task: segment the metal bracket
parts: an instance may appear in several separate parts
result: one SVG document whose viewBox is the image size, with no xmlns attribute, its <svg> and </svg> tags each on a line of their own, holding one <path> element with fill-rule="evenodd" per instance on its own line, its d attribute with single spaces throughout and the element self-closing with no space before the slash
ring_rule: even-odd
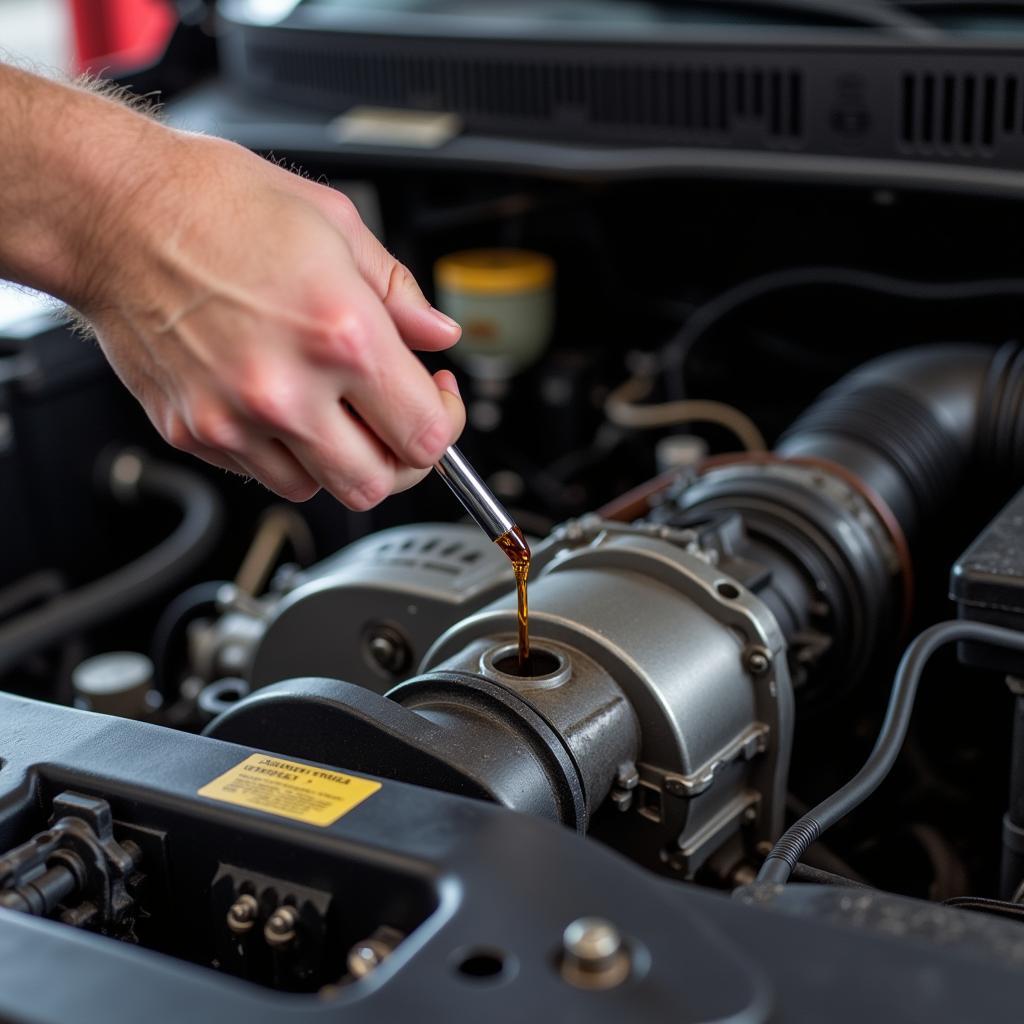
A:
<svg viewBox="0 0 1024 1024">
<path fill-rule="evenodd" d="M 710 788 L 722 768 L 737 761 L 748 761 L 765 752 L 768 745 L 769 727 L 763 723 L 754 723 L 748 730 L 739 736 L 711 760 L 689 775 L 666 773 L 663 777 L 663 787 L 667 793 L 679 798 L 690 798 L 700 795 Z"/>
</svg>

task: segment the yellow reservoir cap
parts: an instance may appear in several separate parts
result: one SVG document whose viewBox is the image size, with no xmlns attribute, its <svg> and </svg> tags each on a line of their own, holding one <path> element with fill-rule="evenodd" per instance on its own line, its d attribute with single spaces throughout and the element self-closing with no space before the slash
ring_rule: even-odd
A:
<svg viewBox="0 0 1024 1024">
<path fill-rule="evenodd" d="M 435 264 L 435 280 L 438 287 L 458 292 L 491 295 L 505 295 L 551 287 L 555 276 L 555 264 L 551 258 L 543 254 L 527 250 L 498 248 L 467 250 L 453 253 L 440 258 Z"/>
</svg>

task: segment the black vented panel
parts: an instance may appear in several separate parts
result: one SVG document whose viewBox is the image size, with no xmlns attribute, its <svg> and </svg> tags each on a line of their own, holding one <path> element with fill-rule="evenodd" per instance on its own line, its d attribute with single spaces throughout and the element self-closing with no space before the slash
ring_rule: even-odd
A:
<svg viewBox="0 0 1024 1024">
<path fill-rule="evenodd" d="M 798 144 L 804 132 L 805 87 L 802 74 L 792 67 L 695 61 L 669 64 L 551 60 L 485 60 L 390 50 L 319 48 L 311 41 L 299 49 L 253 43 L 246 48 L 247 73 L 276 88 L 301 93 L 342 110 L 354 103 L 454 112 L 474 123 L 493 128 L 506 121 L 520 127 L 528 122 L 551 131 L 563 122 L 590 126 L 599 136 L 604 129 L 663 133 L 667 137 L 729 140 L 738 134 L 790 147 Z"/>
<path fill-rule="evenodd" d="M 619 41 L 512 37 L 419 35 L 411 23 L 393 31 L 332 28 L 322 6 L 300 4 L 284 23 L 266 26 L 231 20 L 218 42 L 223 76 L 248 104 L 264 100 L 283 105 L 273 116 L 287 119 L 289 106 L 305 118 L 325 116 L 309 137 L 315 147 L 338 145 L 331 119 L 357 104 L 457 113 L 465 129 L 444 158 L 485 160 L 502 137 L 550 144 L 530 156 L 554 162 L 561 171 L 592 165 L 610 174 L 649 168 L 657 161 L 698 171 L 730 150 L 739 155 L 721 164 L 730 172 L 752 170 L 763 153 L 773 173 L 781 173 L 793 155 L 829 159 L 831 163 L 806 163 L 808 174 L 860 178 L 865 168 L 853 161 L 887 161 L 883 175 L 933 181 L 938 167 L 1024 172 L 1024 44 L 966 40 L 920 41 L 851 33 L 793 38 L 739 32 L 735 38 L 658 38 L 656 32 Z M 998 190 L 1024 186 L 1000 177 L 958 179 Z M 579 144 L 595 144 L 592 150 L 568 150 Z"/>
<path fill-rule="evenodd" d="M 901 121 L 900 142 L 906 151 L 929 155 L 947 153 L 992 157 L 1008 139 L 1019 140 L 1024 134 L 1024 110 L 1021 105 L 1024 82 L 1021 75 L 975 72 L 932 71 L 903 73 L 901 81 Z"/>
</svg>

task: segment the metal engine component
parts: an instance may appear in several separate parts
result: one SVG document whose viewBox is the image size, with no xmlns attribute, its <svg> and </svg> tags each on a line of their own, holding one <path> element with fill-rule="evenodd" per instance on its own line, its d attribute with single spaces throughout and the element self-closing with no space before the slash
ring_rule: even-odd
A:
<svg viewBox="0 0 1024 1024">
<path fill-rule="evenodd" d="M 258 692 L 211 723 L 210 734 L 481 796 L 588 831 L 642 863 L 690 877 L 706 864 L 723 879 L 780 833 L 793 725 L 793 687 L 806 710 L 851 690 L 889 651 L 913 605 L 912 547 L 929 512 L 940 507 L 975 445 L 994 466 L 1005 462 L 1019 421 L 1017 350 L 991 352 L 953 346 L 888 356 L 857 371 L 822 398 L 785 434 L 776 451 L 710 459 L 660 493 L 660 503 L 629 514 L 647 516 L 628 525 L 589 516 L 561 527 L 535 550 L 531 596 L 534 643 L 560 660 L 544 680 L 522 678 L 500 659 L 517 626 L 509 576 L 498 551 L 471 528 L 429 526 L 392 531 L 366 540 L 306 574 L 295 590 L 261 605 L 248 678 Z M 336 723 L 335 735 L 310 739 L 319 729 L 304 701 Z M 378 703 L 328 679 L 344 679 L 389 697 Z M 288 716 L 267 714 L 267 701 L 289 706 Z M 258 688 L 292 678 L 264 696 Z"/>
<path fill-rule="evenodd" d="M 561 527 L 538 550 L 539 572 L 530 586 L 537 676 L 521 677 L 512 657 L 516 619 L 514 600 L 508 593 L 449 626 L 424 656 L 418 674 L 389 690 L 386 700 L 350 684 L 299 678 L 259 689 L 210 724 L 206 734 L 283 753 L 344 762 L 351 767 L 481 796 L 588 831 L 652 867 L 689 876 L 732 839 L 732 860 L 779 834 L 794 713 L 785 638 L 766 602 L 718 566 L 716 550 L 702 547 L 696 532 L 651 523 L 628 526 L 590 517 Z M 347 630 L 358 631 L 377 610 L 360 606 L 370 584 L 361 580 L 348 591 L 335 574 L 290 607 L 329 601 Z M 407 550 L 422 550 L 434 527 L 398 533 Z M 343 677 L 349 663 L 320 664 L 320 675 Z M 437 600 L 431 614 L 435 622 L 458 607 Z M 387 599 L 387 583 L 374 573 L 378 606 Z M 368 574 L 379 566 L 354 561 L 345 568 Z M 497 584 L 481 584 L 476 597 Z M 508 590 L 507 567 L 499 582 Z"/>
<path fill-rule="evenodd" d="M 396 702 L 439 724 L 452 721 L 454 689 L 461 691 L 459 697 L 497 685 L 506 696 L 519 698 L 521 718 L 531 739 L 551 735 L 550 756 L 573 766 L 565 771 L 567 799 L 562 820 L 584 831 L 620 777 L 635 774 L 640 741 L 640 730 L 632 704 L 617 683 L 597 661 L 566 645 L 536 640 L 531 663 L 538 674 L 522 678 L 509 670 L 517 666 L 514 638 L 483 637 L 467 644 L 432 670 L 398 686 L 387 695 Z M 459 730 L 460 743 L 469 743 L 477 732 L 478 709 L 472 701 Z M 501 773 L 518 773 L 514 754 L 511 763 L 501 767 Z M 478 736 L 484 749 L 490 741 L 486 733 Z"/>
<path fill-rule="evenodd" d="M 289 580 L 287 591 L 234 606 L 190 637 L 195 669 L 209 683 L 224 675 L 245 676 L 253 690 L 281 680 L 303 676 L 345 679 L 382 693 L 413 671 L 438 635 L 455 622 L 510 588 L 506 558 L 476 527 L 470 525 L 426 524 L 385 530 L 357 542 Z"/>
<path fill-rule="evenodd" d="M 569 661 L 591 660 L 623 691 L 638 720 L 641 742 L 632 799 L 617 805 L 627 813 L 608 815 L 592 829 L 639 861 L 690 874 L 745 825 L 754 843 L 779 831 L 794 716 L 784 636 L 764 601 L 716 567 L 714 553 L 698 547 L 695 533 L 644 524 L 626 526 L 589 518 L 565 526 L 550 542 L 557 550 L 531 586 L 531 623 L 536 645 L 559 644 Z M 423 661 L 427 675 L 392 692 L 396 698 L 439 668 L 467 667 L 491 646 L 511 637 L 516 611 L 505 597 L 460 622 L 439 639 Z"/>
<path fill-rule="evenodd" d="M 141 850 L 132 840 L 118 842 L 114 837 L 110 806 L 107 801 L 68 791 L 53 800 L 53 822 L 48 829 L 0 857 L 0 908 L 42 917 L 59 911 L 62 922 L 78 927 L 87 927 L 120 936 L 131 934 L 135 904 L 127 886 L 141 861 Z"/>
<path fill-rule="evenodd" d="M 617 802 L 622 788 L 635 784 L 639 731 L 631 704 L 607 673 L 586 656 L 551 643 L 545 644 L 538 660 L 552 659 L 555 671 L 523 680 L 500 670 L 511 644 L 486 640 L 436 670 L 402 684 L 385 697 L 355 685 L 333 680 L 295 679 L 265 687 L 214 720 L 204 734 L 242 744 L 261 745 L 283 755 L 313 754 L 329 764 L 343 756 L 360 770 L 395 778 L 414 778 L 418 784 L 489 800 L 585 832 L 613 786 L 612 799 Z"/>
</svg>

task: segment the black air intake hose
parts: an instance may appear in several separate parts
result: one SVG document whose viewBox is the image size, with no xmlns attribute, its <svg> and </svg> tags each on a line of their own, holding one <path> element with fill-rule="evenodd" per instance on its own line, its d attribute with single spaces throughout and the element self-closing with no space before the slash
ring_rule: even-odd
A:
<svg viewBox="0 0 1024 1024">
<path fill-rule="evenodd" d="M 977 464 L 1010 480 L 1024 478 L 1024 351 L 1015 343 L 998 348 L 964 344 L 933 345 L 907 349 L 879 358 L 853 371 L 825 393 L 792 425 L 771 454 L 740 456 L 712 466 L 684 488 L 662 517 L 677 526 L 691 526 L 736 512 L 744 518 L 744 558 L 771 571 L 758 592 L 776 614 L 791 643 L 805 643 L 808 636 L 828 641 L 797 652 L 798 669 L 828 681 L 827 694 L 855 683 L 908 616 L 912 603 L 911 546 L 923 522 L 939 513 L 962 484 L 968 465 Z"/>
<path fill-rule="evenodd" d="M 785 433 L 776 450 L 781 456 L 822 459 L 845 466 L 885 501 L 911 539 L 924 518 L 938 511 L 961 483 L 968 462 L 976 461 L 991 471 L 1015 480 L 1024 476 L 1024 349 L 1014 342 L 995 350 L 986 346 L 949 344 L 911 348 L 878 359 L 853 372 L 828 391 Z"/>
<path fill-rule="evenodd" d="M 221 503 L 213 488 L 194 473 L 153 459 L 132 450 L 118 454 L 109 465 L 106 485 L 119 500 L 133 500 L 138 496 L 170 502 L 181 510 L 182 520 L 169 536 L 134 561 L 101 578 L 0 626 L 0 675 L 31 655 L 154 597 L 183 579 L 209 554 L 218 535 L 222 518 Z"/>
</svg>

